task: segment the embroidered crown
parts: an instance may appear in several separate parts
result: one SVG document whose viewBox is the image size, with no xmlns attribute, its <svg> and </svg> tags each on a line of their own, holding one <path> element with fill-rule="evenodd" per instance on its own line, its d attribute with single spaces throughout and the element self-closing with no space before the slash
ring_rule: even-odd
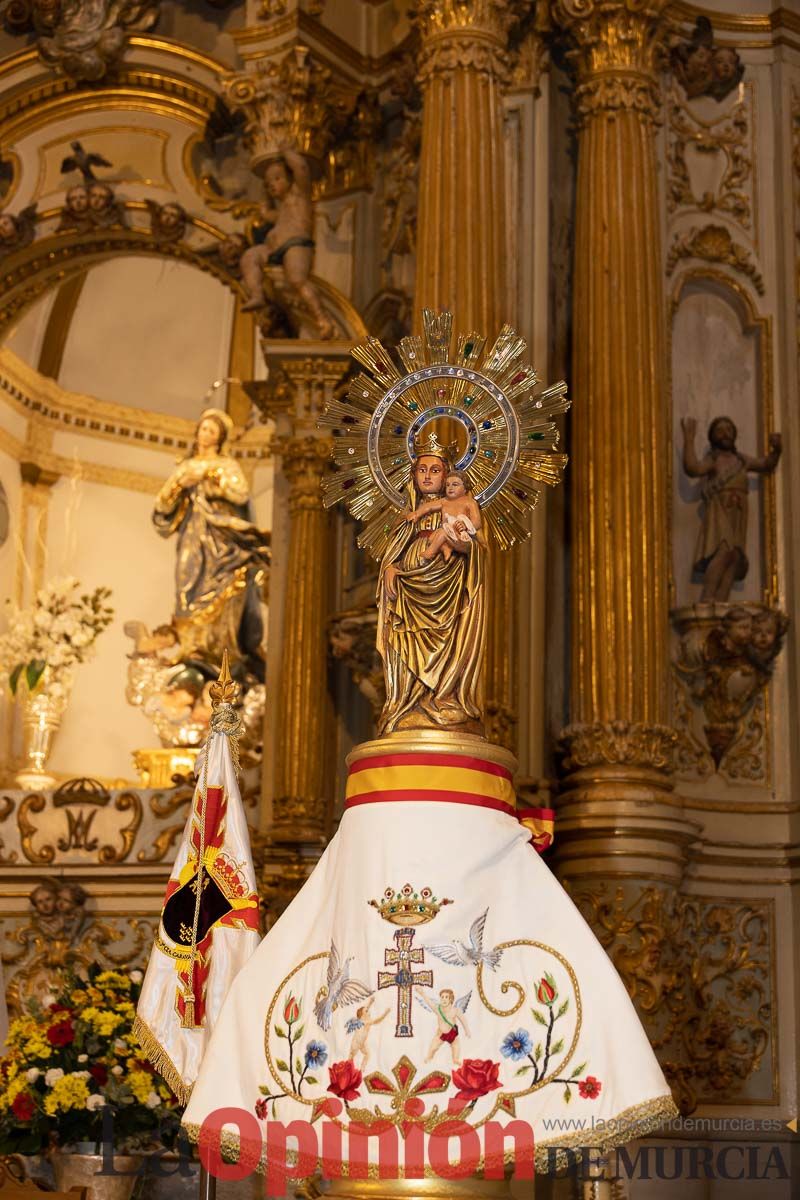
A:
<svg viewBox="0 0 800 1200">
<path fill-rule="evenodd" d="M 451 904 L 452 900 L 444 898 L 438 901 L 428 886 L 416 891 L 408 882 L 398 891 L 394 891 L 391 887 L 387 888 L 380 901 L 373 899 L 369 901 L 369 905 L 377 909 L 382 919 L 399 926 L 415 926 L 430 922 L 444 905 Z"/>
</svg>

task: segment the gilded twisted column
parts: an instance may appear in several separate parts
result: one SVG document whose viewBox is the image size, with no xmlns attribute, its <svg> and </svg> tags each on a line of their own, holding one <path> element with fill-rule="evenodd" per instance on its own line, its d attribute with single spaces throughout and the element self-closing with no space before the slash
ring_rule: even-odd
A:
<svg viewBox="0 0 800 1200">
<path fill-rule="evenodd" d="M 570 473 L 572 482 L 571 723 L 562 733 L 567 777 L 560 825 L 562 873 L 587 870 L 587 855 L 598 854 L 596 869 L 602 873 L 620 852 L 623 832 L 632 851 L 651 851 L 679 877 L 684 860 L 685 838 L 649 822 L 636 807 L 641 801 L 669 800 L 673 735 L 669 728 L 667 483 L 664 312 L 655 141 L 660 102 L 655 60 L 665 0 L 555 0 L 554 17 L 570 37 L 578 128 L 573 319 L 573 414 Z"/>
<path fill-rule="evenodd" d="M 331 440 L 311 434 L 279 438 L 275 445 L 288 481 L 289 544 L 282 644 L 275 787 L 271 836 L 276 842 L 323 842 L 327 830 L 329 805 L 326 790 L 326 754 L 332 709 L 326 685 L 327 665 L 327 621 L 330 614 L 330 590 L 333 576 L 331 519 L 322 504 L 321 480 L 330 463 Z"/>
<path fill-rule="evenodd" d="M 506 36 L 512 6 L 499 6 L 492 0 L 419 0 L 416 21 L 421 41 L 418 78 L 424 96 L 419 181 L 417 262 L 415 287 L 416 307 L 448 308 L 453 312 L 455 329 L 475 329 L 492 337 L 503 322 L 513 321 L 507 284 L 502 95 L 506 77 Z M 484 678 L 487 737 L 512 749 L 515 738 L 515 680 L 516 575 L 513 555 L 496 553 L 489 562 L 487 650 Z"/>
</svg>

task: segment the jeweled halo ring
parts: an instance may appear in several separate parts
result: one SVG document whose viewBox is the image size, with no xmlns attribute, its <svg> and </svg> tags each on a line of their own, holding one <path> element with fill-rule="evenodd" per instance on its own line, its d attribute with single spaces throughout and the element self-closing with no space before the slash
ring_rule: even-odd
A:
<svg viewBox="0 0 800 1200">
<path fill-rule="evenodd" d="M 452 351 L 452 313 L 424 309 L 422 336 L 403 337 L 397 350 L 406 372 L 402 375 L 378 339 L 371 337 L 352 349 L 353 357 L 367 369 L 351 382 L 346 398 L 330 402 L 320 423 L 331 428 L 335 437 L 334 458 L 339 470 L 323 482 L 325 506 L 344 500 L 354 518 L 366 522 L 358 543 L 380 559 L 394 525 L 394 511 L 408 508 L 407 487 L 425 428 L 435 421 L 453 421 L 460 438 L 450 457 L 451 465 L 464 472 L 495 541 L 503 550 L 530 536 L 528 514 L 540 496 L 536 483 L 558 484 L 568 458 L 556 450 L 559 434 L 552 418 L 569 409 L 565 382 L 537 392 L 538 378 L 534 369 L 522 361 L 527 344 L 510 326 L 504 325 L 492 347 L 485 351 L 486 339 L 478 333 L 458 334 Z"/>
</svg>

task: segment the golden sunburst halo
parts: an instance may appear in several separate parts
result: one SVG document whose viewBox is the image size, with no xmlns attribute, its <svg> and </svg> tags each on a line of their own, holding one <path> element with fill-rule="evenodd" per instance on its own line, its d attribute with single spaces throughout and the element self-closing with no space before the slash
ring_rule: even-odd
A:
<svg viewBox="0 0 800 1200">
<path fill-rule="evenodd" d="M 405 371 L 400 370 L 380 341 L 372 336 L 353 348 L 352 355 L 365 369 L 352 380 L 345 398 L 329 402 L 320 423 L 331 428 L 335 439 L 333 456 L 338 469 L 323 482 L 325 507 L 344 501 L 353 517 L 365 523 L 358 543 L 380 560 L 396 522 L 395 513 L 409 508 L 408 486 L 415 458 L 432 434 L 431 423 L 451 422 L 459 437 L 447 452 L 449 464 L 464 474 L 482 510 L 488 530 L 499 547 L 505 550 L 530 536 L 528 514 L 537 504 L 541 484 L 559 484 L 568 456 L 557 451 L 559 435 L 553 418 L 570 408 L 564 381 L 540 390 L 537 372 L 524 361 L 526 342 L 507 324 L 489 348 L 485 336 L 472 332 L 453 335 L 451 312 L 423 309 L 423 334 L 403 338 L 396 349 Z"/>
</svg>

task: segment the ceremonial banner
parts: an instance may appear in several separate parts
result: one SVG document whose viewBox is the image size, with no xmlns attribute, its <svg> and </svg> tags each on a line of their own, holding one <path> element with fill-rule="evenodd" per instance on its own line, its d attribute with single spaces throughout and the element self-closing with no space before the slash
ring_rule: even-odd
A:
<svg viewBox="0 0 800 1200">
<path fill-rule="evenodd" d="M 159 926 L 138 1005 L 134 1031 L 144 1051 L 182 1103 L 186 1103 L 199 1070 L 206 1043 L 233 979 L 259 944 L 258 899 L 247 825 L 237 782 L 228 735 L 212 730 L 198 765 L 198 778 L 190 813 L 167 888 Z"/>
</svg>

